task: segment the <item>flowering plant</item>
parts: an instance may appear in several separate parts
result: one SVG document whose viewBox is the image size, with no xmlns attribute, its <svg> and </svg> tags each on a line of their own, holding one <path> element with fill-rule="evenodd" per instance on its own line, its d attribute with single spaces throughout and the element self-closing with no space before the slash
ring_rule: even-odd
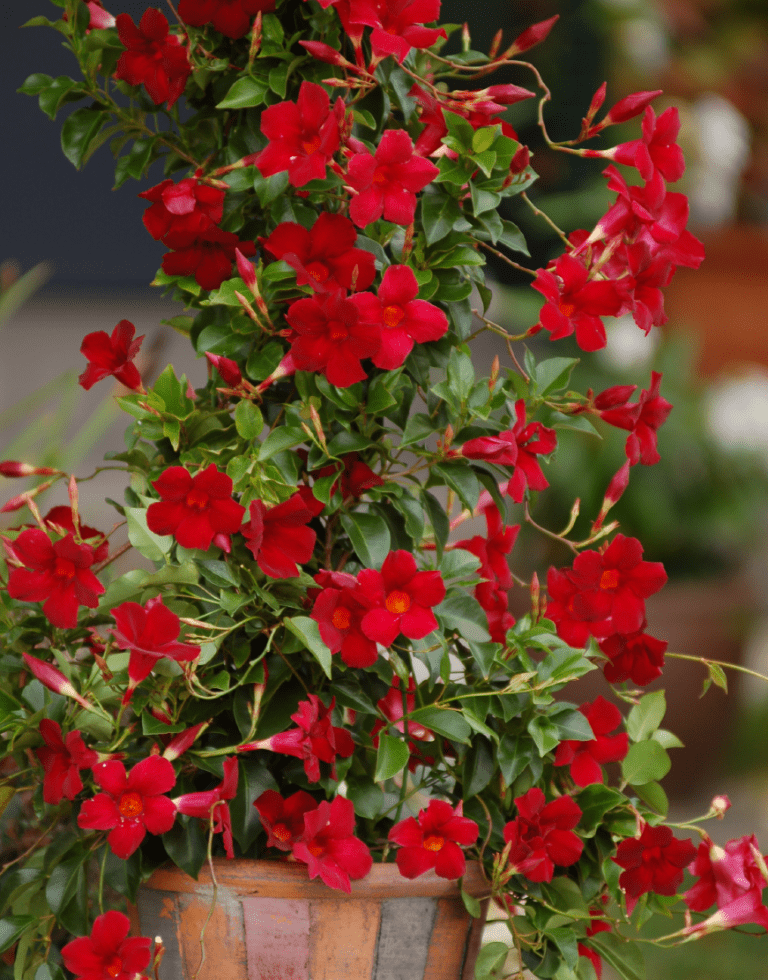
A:
<svg viewBox="0 0 768 980">
<path fill-rule="evenodd" d="M 544 301 L 538 322 L 520 337 L 489 320 L 483 253 L 527 255 L 523 235 L 496 211 L 503 198 L 525 194 L 535 179 L 528 150 L 500 114 L 535 93 L 512 83 L 475 87 L 491 72 L 508 65 L 533 72 L 542 131 L 550 92 L 521 54 L 545 38 L 557 18 L 532 26 L 502 52 L 500 34 L 488 56 L 472 50 L 467 28 L 435 25 L 440 0 L 179 0 L 173 24 L 160 9 L 113 17 L 98 0 L 54 0 L 65 15 L 53 23 L 81 65 L 82 80 L 32 75 L 23 86 L 52 117 L 64 103 L 88 99 L 63 122 L 62 149 L 79 168 L 102 143 L 112 141 L 118 185 L 163 159 L 166 178 L 143 194 L 146 231 L 168 249 L 154 283 L 171 291 L 187 310 L 170 322 L 207 360 L 208 379 L 196 389 L 170 366 L 148 387 L 134 362 L 142 343 L 129 320 L 84 338 L 83 388 L 112 375 L 127 389 L 118 402 L 132 418 L 124 450 L 108 457 L 131 478 L 118 512 L 129 544 L 86 524 L 88 507 L 75 476 L 13 460 L 0 463 L 5 478 L 45 477 L 3 506 L 26 516 L 4 534 L 2 731 L 6 750 L 2 800 L 25 792 L 39 833 L 30 848 L 4 868 L 2 942 L 15 948 L 16 976 L 99 978 L 142 978 L 161 958 L 147 937 L 131 937 L 118 904 L 167 859 L 193 876 L 215 855 L 293 859 L 332 888 L 347 891 L 379 861 L 394 862 L 407 879 L 430 873 L 460 882 L 468 857 L 482 862 L 489 895 L 504 909 L 520 960 L 539 977 L 592 980 L 606 958 L 623 977 L 638 978 L 642 964 L 631 929 L 680 900 L 695 914 L 670 943 L 749 921 L 765 925 L 765 861 L 752 837 L 718 847 L 692 823 L 703 844 L 673 836 L 660 781 L 669 769 L 663 695 L 639 690 L 663 671 L 665 642 L 645 633 L 645 599 L 664 586 L 665 569 L 606 519 L 637 467 L 657 462 L 656 434 L 671 409 L 654 375 L 636 399 L 631 384 L 583 394 L 568 389 L 575 358 L 522 353 L 521 341 L 542 331 L 592 352 L 605 344 L 605 318 L 630 313 L 645 333 L 664 322 L 662 291 L 678 265 L 698 266 L 704 254 L 686 227 L 687 200 L 666 187 L 682 173 L 676 109 L 655 116 L 652 91 L 627 96 L 598 120 L 606 89 L 596 92 L 577 138 L 551 147 L 629 166 L 634 185 L 611 162 L 605 172 L 616 200 L 593 230 L 559 231 L 564 250 L 547 268 L 527 270 Z M 589 429 L 596 416 L 627 431 L 626 454 L 584 539 L 541 527 L 571 548 L 572 564 L 523 583 L 507 564 L 531 497 L 548 489 L 545 471 L 563 425 Z M 558 695 L 569 681 L 602 668 L 614 697 L 576 706 Z M 476 379 L 469 344 L 484 331 L 499 337 L 507 367 L 496 357 L 489 378 Z M 591 144 L 607 128 L 642 115 L 642 136 L 605 150 Z M 67 481 L 70 503 L 43 514 L 35 498 L 56 481 Z M 477 978 L 499 976 L 508 947 L 491 944 L 478 961 Z M 514 621 L 506 602 L 512 584 L 530 592 L 530 613 Z M 109 580 L 105 570 L 129 547 L 146 563 Z M 475 515 L 486 527 L 464 539 L 459 528 Z M 440 53 L 458 29 L 460 53 Z M 699 881 L 681 893 L 687 868 Z"/>
</svg>

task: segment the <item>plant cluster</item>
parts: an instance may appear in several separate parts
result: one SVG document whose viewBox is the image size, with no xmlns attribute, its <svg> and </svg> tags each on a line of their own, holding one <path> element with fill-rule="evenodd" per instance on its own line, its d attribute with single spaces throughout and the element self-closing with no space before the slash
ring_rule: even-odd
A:
<svg viewBox="0 0 768 980">
<path fill-rule="evenodd" d="M 546 38 L 556 19 L 533 25 L 502 51 L 501 33 L 487 55 L 473 50 L 466 26 L 436 24 L 440 0 L 179 0 L 176 10 L 110 15 L 98 0 L 52 0 L 64 13 L 52 26 L 78 59 L 82 79 L 34 74 L 22 86 L 52 118 L 65 103 L 85 101 L 62 124 L 62 150 L 78 168 L 105 142 L 113 148 L 118 186 L 162 160 L 165 178 L 143 194 L 146 231 L 168 248 L 155 281 L 186 308 L 169 322 L 207 360 L 208 380 L 196 389 L 170 366 L 147 388 L 135 363 L 141 342 L 129 320 L 84 338 L 83 388 L 112 376 L 129 390 L 117 399 L 131 419 L 124 450 L 107 457 L 129 477 L 123 503 L 114 503 L 129 544 L 88 525 L 82 478 L 16 461 L 0 463 L 0 475 L 37 481 L 2 507 L 29 515 L 3 534 L 1 721 L 6 759 L 0 792 L 17 829 L 34 838 L 2 871 L 0 939 L 23 977 L 141 978 L 154 962 L 149 937 L 132 937 L 118 904 L 167 859 L 194 876 L 213 856 L 291 859 L 333 888 L 349 891 L 376 861 L 394 862 L 407 879 L 429 872 L 460 881 L 469 857 L 483 862 L 490 896 L 505 910 L 520 960 L 540 978 L 594 980 L 604 959 L 632 980 L 643 972 L 633 928 L 682 900 L 693 915 L 672 943 L 768 917 L 761 895 L 768 873 L 753 836 L 718 847 L 693 823 L 675 838 L 661 785 L 676 738 L 661 728 L 665 696 L 639 690 L 663 670 L 666 643 L 645 633 L 645 600 L 665 584 L 665 569 L 606 519 L 637 467 L 657 463 L 656 435 L 671 409 L 655 373 L 637 398 L 632 384 L 581 393 L 568 388 L 575 358 L 521 356 L 523 339 L 545 330 L 552 341 L 572 335 L 585 352 L 605 345 L 604 318 L 630 313 L 644 332 L 664 322 L 662 291 L 678 265 L 698 266 L 704 253 L 686 226 L 687 199 L 666 187 L 683 173 L 675 108 L 655 117 L 652 91 L 625 97 L 600 118 L 606 88 L 597 91 L 575 140 L 551 147 L 628 166 L 632 184 L 610 163 L 605 173 L 616 200 L 593 230 L 561 231 L 563 254 L 529 276 L 544 300 L 539 321 L 520 337 L 488 319 L 485 252 L 525 268 L 526 240 L 496 209 L 504 197 L 526 195 L 537 175 L 503 112 L 521 99 L 538 98 L 541 132 L 550 92 L 522 53 Z M 539 527 L 571 549 L 572 563 L 524 583 L 510 572 L 509 557 L 564 426 L 591 432 L 596 417 L 627 432 L 626 452 L 585 537 Z M 572 704 L 559 695 L 569 681 L 602 668 L 619 703 Z M 476 378 L 469 343 L 489 331 L 503 349 L 488 378 Z M 606 150 L 592 146 L 606 128 L 642 116 L 642 135 Z M 500 977 L 508 947 L 492 943 L 478 960 L 477 978 Z M 537 93 L 508 82 L 479 87 L 490 73 L 510 67 L 531 73 Z M 59 480 L 67 483 L 70 503 L 42 514 L 35 499 Z M 530 591 L 531 612 L 515 621 L 507 606 L 510 587 Z M 145 561 L 110 580 L 106 569 L 129 548 Z M 461 539 L 459 528 L 472 516 L 485 519 L 485 532 Z M 452 35 L 461 39 L 457 54 L 442 54 Z M 681 894 L 686 867 L 697 881 Z"/>
</svg>

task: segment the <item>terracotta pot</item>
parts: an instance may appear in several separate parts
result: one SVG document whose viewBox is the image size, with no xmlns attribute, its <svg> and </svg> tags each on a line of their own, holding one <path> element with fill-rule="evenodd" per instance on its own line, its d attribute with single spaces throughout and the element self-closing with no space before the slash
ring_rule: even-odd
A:
<svg viewBox="0 0 768 980">
<path fill-rule="evenodd" d="M 216 891 L 206 864 L 196 881 L 174 866 L 159 868 L 139 890 L 137 906 L 131 910 L 133 933 L 152 937 L 161 936 L 166 949 L 160 972 L 162 980 L 338 980 L 472 980 L 484 921 L 471 919 L 464 907 L 456 884 L 429 873 L 411 882 L 401 877 L 395 864 L 374 865 L 367 878 L 353 882 L 351 896 L 328 888 L 318 880 L 310 882 L 304 865 L 270 861 L 215 859 L 214 868 L 217 884 Z M 488 888 L 477 862 L 468 862 L 464 889 L 477 898 L 487 894 Z M 200 947 L 204 929 L 204 960 Z"/>
</svg>

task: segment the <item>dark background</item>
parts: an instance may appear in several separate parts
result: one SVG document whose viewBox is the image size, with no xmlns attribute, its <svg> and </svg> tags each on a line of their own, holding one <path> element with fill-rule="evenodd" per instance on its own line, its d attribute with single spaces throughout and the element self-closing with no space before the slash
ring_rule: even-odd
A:
<svg viewBox="0 0 768 980">
<path fill-rule="evenodd" d="M 62 10 L 45 0 L 0 0 L 0 43 L 2 128 L 5 144 L 0 163 L 0 261 L 15 260 L 24 272 L 43 259 L 52 263 L 52 286 L 147 286 L 159 266 L 164 248 L 148 236 L 140 219 L 146 205 L 135 195 L 162 179 L 162 163 L 155 164 L 147 180 L 140 184 L 131 180 L 113 192 L 113 161 L 108 146 L 101 147 L 80 173 L 64 158 L 60 146 L 61 125 L 67 113 L 78 105 L 65 106 L 53 123 L 39 109 L 36 98 L 16 92 L 30 73 L 78 76 L 74 56 L 62 46 L 62 36 L 48 27 L 19 28 L 26 20 L 41 14 L 56 20 Z M 535 58 L 545 58 L 548 81 L 555 66 L 553 91 L 558 101 L 558 117 L 549 119 L 553 135 L 571 135 L 602 76 L 599 41 L 589 19 L 589 4 L 578 0 L 497 0 L 492 5 L 474 0 L 444 0 L 440 20 L 445 23 L 468 21 L 472 30 L 474 48 L 487 51 L 496 28 L 503 27 L 505 46 L 529 24 L 560 12 L 562 20 Z M 150 0 L 108 0 L 106 7 L 114 14 L 126 12 L 138 23 Z M 530 76 L 509 71 L 489 79 L 486 84 L 510 81 L 532 87 Z M 579 180 L 577 171 L 556 174 L 558 185 Z M 157 5 L 171 16 L 163 0 L 156 0 Z M 526 130 L 519 134 L 526 139 L 535 134 Z"/>
</svg>

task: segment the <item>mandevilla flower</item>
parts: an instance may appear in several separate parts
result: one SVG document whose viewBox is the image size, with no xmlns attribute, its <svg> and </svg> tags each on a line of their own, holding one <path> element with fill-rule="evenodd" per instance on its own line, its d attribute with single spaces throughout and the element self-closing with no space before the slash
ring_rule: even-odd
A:
<svg viewBox="0 0 768 980">
<path fill-rule="evenodd" d="M 22 531 L 12 545 L 14 556 L 23 567 L 15 567 L 10 570 L 7 589 L 10 597 L 27 602 L 43 602 L 42 611 L 52 625 L 66 629 L 77 626 L 78 606 L 98 607 L 98 598 L 106 590 L 90 569 L 95 561 L 95 551 L 89 544 L 77 544 L 71 532 L 62 539 L 54 542 L 41 530 L 33 528 Z"/>
<path fill-rule="evenodd" d="M 581 818 L 582 810 L 570 796 L 561 796 L 546 804 L 544 794 L 540 788 L 534 787 L 525 794 L 514 799 L 519 816 L 504 826 L 504 839 L 509 846 L 508 866 L 532 882 L 552 881 L 555 866 L 569 866 L 580 858 L 583 848 L 583 842 L 573 830 Z"/>
<path fill-rule="evenodd" d="M 293 857 L 307 864 L 310 880 L 319 877 L 329 887 L 351 893 L 351 881 L 365 877 L 371 869 L 373 861 L 368 848 L 363 842 L 354 836 L 354 809 L 351 801 L 338 795 L 330 802 L 322 801 L 316 809 L 304 813 L 304 831 L 300 840 L 292 846 Z"/>
<path fill-rule="evenodd" d="M 304 832 L 304 814 L 317 808 L 318 802 L 306 792 L 301 790 L 284 799 L 275 790 L 266 790 L 252 803 L 258 812 L 260 821 L 267 834 L 267 847 L 274 847 L 286 852 L 291 851 L 293 847 L 301 838 Z"/>
<path fill-rule="evenodd" d="M 275 11 L 275 0 L 179 0 L 178 11 L 180 19 L 191 26 L 200 27 L 210 23 L 217 31 L 234 40 L 244 37 L 250 30 L 253 16 L 260 12 L 267 13 Z"/>
<path fill-rule="evenodd" d="M 183 466 L 168 467 L 152 484 L 162 499 L 150 505 L 147 511 L 147 524 L 150 530 L 159 535 L 172 534 L 182 547 L 206 550 L 213 544 L 228 552 L 230 548 L 230 534 L 239 530 L 246 509 L 231 498 L 233 482 L 230 477 L 218 471 L 215 464 L 211 464 L 193 477 Z"/>
<path fill-rule="evenodd" d="M 616 855 L 611 859 L 624 869 L 619 878 L 619 885 L 626 895 L 627 913 L 631 914 L 641 894 L 648 892 L 671 896 L 675 894 L 684 877 L 684 870 L 696 856 L 696 850 L 691 841 L 675 838 L 670 828 L 666 826 L 652 826 L 644 822 L 639 837 L 624 839 L 618 846 Z"/>
<path fill-rule="evenodd" d="M 487 536 L 477 535 L 470 539 L 464 539 L 456 542 L 456 546 L 470 552 L 481 560 L 479 574 L 494 584 L 497 589 L 507 591 L 512 585 L 512 577 L 507 558 L 513 547 L 520 529 L 520 525 L 504 526 L 501 514 L 495 504 L 491 503 L 483 509 L 487 527 Z"/>
<path fill-rule="evenodd" d="M 436 20 L 440 10 L 440 0 L 350 0 L 350 10 L 349 19 L 352 24 L 364 25 L 373 28 L 370 39 L 376 61 L 391 55 L 401 64 L 411 48 L 423 49 L 429 47 L 440 37 L 447 38 L 444 28 L 425 28 L 423 23 Z"/>
<path fill-rule="evenodd" d="M 98 760 L 98 754 L 84 744 L 81 734 L 78 730 L 71 731 L 62 739 L 61 726 L 56 722 L 46 718 L 40 721 L 39 730 L 46 745 L 34 750 L 45 771 L 43 786 L 43 798 L 46 803 L 57 805 L 63 797 L 72 801 L 84 787 L 78 770 L 93 767 Z"/>
<path fill-rule="evenodd" d="M 507 483 L 507 492 L 513 501 L 520 503 L 523 499 L 526 487 L 538 491 L 546 489 L 549 485 L 542 471 L 540 463 L 536 457 L 540 455 L 548 455 L 554 451 L 557 445 L 556 432 L 537 421 L 526 424 L 526 411 L 524 399 L 519 399 L 515 404 L 516 421 L 511 431 L 517 442 L 518 449 L 515 469 Z"/>
<path fill-rule="evenodd" d="M 194 276 L 195 280 L 204 290 L 217 290 L 225 280 L 231 277 L 232 265 L 236 258 L 236 250 L 247 256 L 255 255 L 256 249 L 254 242 L 242 241 L 236 233 L 227 232 L 216 226 L 211 225 L 201 229 L 194 241 L 165 254 L 162 260 L 163 271 L 169 276 Z"/>
<path fill-rule="evenodd" d="M 252 501 L 249 506 L 249 522 L 241 528 L 248 547 L 262 572 L 272 578 L 291 578 L 299 575 L 299 566 L 309 561 L 312 556 L 317 532 L 306 526 L 313 516 L 299 493 L 294 493 L 289 499 L 268 509 L 261 500 Z"/>
<path fill-rule="evenodd" d="M 461 848 L 475 844 L 480 830 L 476 822 L 464 817 L 461 802 L 454 808 L 449 802 L 432 799 L 426 808 L 419 811 L 418 818 L 408 817 L 391 828 L 388 835 L 389 840 L 400 846 L 395 859 L 402 876 L 413 879 L 432 869 L 441 877 L 454 880 L 464 874 L 466 866 L 465 856 Z"/>
<path fill-rule="evenodd" d="M 345 107 L 342 99 L 338 98 L 332 110 L 329 96 L 320 85 L 305 81 L 301 85 L 297 101 L 286 101 L 267 107 L 261 115 L 261 131 L 269 141 L 267 147 L 256 155 L 253 161 L 264 177 L 283 171 L 288 171 L 290 184 L 294 187 L 301 187 L 312 180 L 325 178 L 328 164 L 340 146 L 340 129 L 345 117 Z"/>
<path fill-rule="evenodd" d="M 429 161 L 415 154 L 412 141 L 404 130 L 391 129 L 384 132 L 374 154 L 359 152 L 353 155 L 349 162 L 347 178 L 351 187 L 358 192 L 349 204 L 349 216 L 358 227 L 363 228 L 382 217 L 386 220 L 401 225 L 409 225 L 414 219 L 417 201 L 416 195 L 439 174 L 439 168 Z"/>
<path fill-rule="evenodd" d="M 686 934 L 701 934 L 745 924 L 758 924 L 768 931 L 768 909 L 763 902 L 762 893 L 768 885 L 765 862 L 756 838 L 753 834 L 728 841 L 724 848 L 718 847 L 708 838 L 700 844 L 695 858 L 687 870 L 700 879 L 683 894 L 683 900 L 692 911 L 703 912 L 716 903 L 717 910 L 702 921 L 686 927 Z"/>
<path fill-rule="evenodd" d="M 159 835 L 170 830 L 175 820 L 176 806 L 170 798 L 164 795 L 175 785 L 176 777 L 170 761 L 159 756 L 150 756 L 137 763 L 127 774 L 124 765 L 119 760 L 110 760 L 93 766 L 94 781 L 104 791 L 83 803 L 77 820 L 79 828 L 89 830 L 110 831 L 107 841 L 114 854 L 126 860 L 139 847 L 147 832 Z"/>
<path fill-rule="evenodd" d="M 661 675 L 668 643 L 639 631 L 630 635 L 613 634 L 600 642 L 600 649 L 609 658 L 603 667 L 604 676 L 611 684 L 629 680 L 640 686 L 645 686 Z"/>
<path fill-rule="evenodd" d="M 404 702 L 408 714 L 416 709 L 415 691 L 416 685 L 413 676 L 409 677 L 408 686 L 404 698 L 399 679 L 395 674 L 390 688 L 385 696 L 377 701 L 377 708 L 388 721 L 377 720 L 371 730 L 372 745 L 377 748 L 379 744 L 379 734 L 383 729 L 391 727 L 403 734 L 407 732 L 410 755 L 408 766 L 412 773 L 419 764 L 431 764 L 435 758 L 428 756 L 416 742 L 433 742 L 435 737 L 432 731 L 413 721 L 404 719 Z"/>
<path fill-rule="evenodd" d="M 156 106 L 166 101 L 169 108 L 177 101 L 183 92 L 192 69 L 188 59 L 188 53 L 178 36 L 169 33 L 167 19 L 158 8 L 149 8 L 144 13 L 137 28 L 129 14 L 119 14 L 115 20 L 120 40 L 127 50 L 120 56 L 114 77 L 134 85 L 144 84 L 148 94 Z"/>
<path fill-rule="evenodd" d="M 297 271 L 297 285 L 311 285 L 316 292 L 326 292 L 341 288 L 345 290 L 358 291 L 367 289 L 372 283 L 376 272 L 373 252 L 355 247 L 357 233 L 351 221 L 343 215 L 323 211 L 309 230 L 294 222 L 282 222 L 263 242 L 263 247 L 277 259 L 283 259 Z"/>
<path fill-rule="evenodd" d="M 342 573 L 336 573 L 344 576 L 344 581 L 324 588 L 315 599 L 311 616 L 318 624 L 320 635 L 333 654 L 340 652 L 343 662 L 351 667 L 369 667 L 376 662 L 378 655 L 375 639 L 367 637 L 361 626 L 363 618 L 371 607 L 369 602 L 357 587 L 357 581 L 353 576 Z"/>
<path fill-rule="evenodd" d="M 626 756 L 628 749 L 628 734 L 624 732 L 613 735 L 608 734 L 621 723 L 622 717 L 620 711 L 603 697 L 599 695 L 594 702 L 582 704 L 579 709 L 589 723 L 596 738 L 589 741 L 563 740 L 556 748 L 554 766 L 569 765 L 572 779 L 580 787 L 603 782 L 602 763 L 619 761 Z"/>
<path fill-rule="evenodd" d="M 151 202 L 151 206 L 144 212 L 143 223 L 154 240 L 162 240 L 169 248 L 178 249 L 190 247 L 202 232 L 214 225 L 218 225 L 223 217 L 224 191 L 194 178 L 187 178 L 177 183 L 168 179 L 137 195 Z"/>
<path fill-rule="evenodd" d="M 104 330 L 90 333 L 83 339 L 80 350 L 90 363 L 78 378 L 79 384 L 88 391 L 95 383 L 111 375 L 128 388 L 136 391 L 143 390 L 140 374 L 133 362 L 139 351 L 144 335 L 134 339 L 135 325 L 124 318 L 115 327 L 110 337 Z"/>
<path fill-rule="evenodd" d="M 364 569 L 357 576 L 358 592 L 369 607 L 361 621 L 361 630 L 369 639 L 389 647 L 400 633 L 411 639 L 420 639 L 437 628 L 437 621 L 431 608 L 441 603 L 445 596 L 445 587 L 440 571 L 418 571 L 414 556 L 403 549 L 388 553 L 380 570 Z"/>
<path fill-rule="evenodd" d="M 223 759 L 223 778 L 219 786 L 211 790 L 188 793 L 176 798 L 172 802 L 176 810 L 180 813 L 208 821 L 213 820 L 213 832 L 222 834 L 225 852 L 228 859 L 234 858 L 231 818 L 228 801 L 234 798 L 237 792 L 238 776 L 238 762 L 235 756 Z"/>
<path fill-rule="evenodd" d="M 127 916 L 116 910 L 110 910 L 95 919 L 90 935 L 76 938 L 62 947 L 61 953 L 65 968 L 75 975 L 76 980 L 135 980 L 150 964 L 152 939 L 145 937 L 128 937 L 130 922 Z"/>
<path fill-rule="evenodd" d="M 128 702 L 135 687 L 149 675 L 159 659 L 166 657 L 175 661 L 188 662 L 200 656 L 200 647 L 178 641 L 180 626 L 179 617 L 164 605 L 160 595 L 148 600 L 143 607 L 135 602 L 125 602 L 111 610 L 117 626 L 107 631 L 112 634 L 116 648 L 130 650 L 130 655 L 128 667 L 129 685 L 123 699 L 124 703 Z"/>
</svg>

